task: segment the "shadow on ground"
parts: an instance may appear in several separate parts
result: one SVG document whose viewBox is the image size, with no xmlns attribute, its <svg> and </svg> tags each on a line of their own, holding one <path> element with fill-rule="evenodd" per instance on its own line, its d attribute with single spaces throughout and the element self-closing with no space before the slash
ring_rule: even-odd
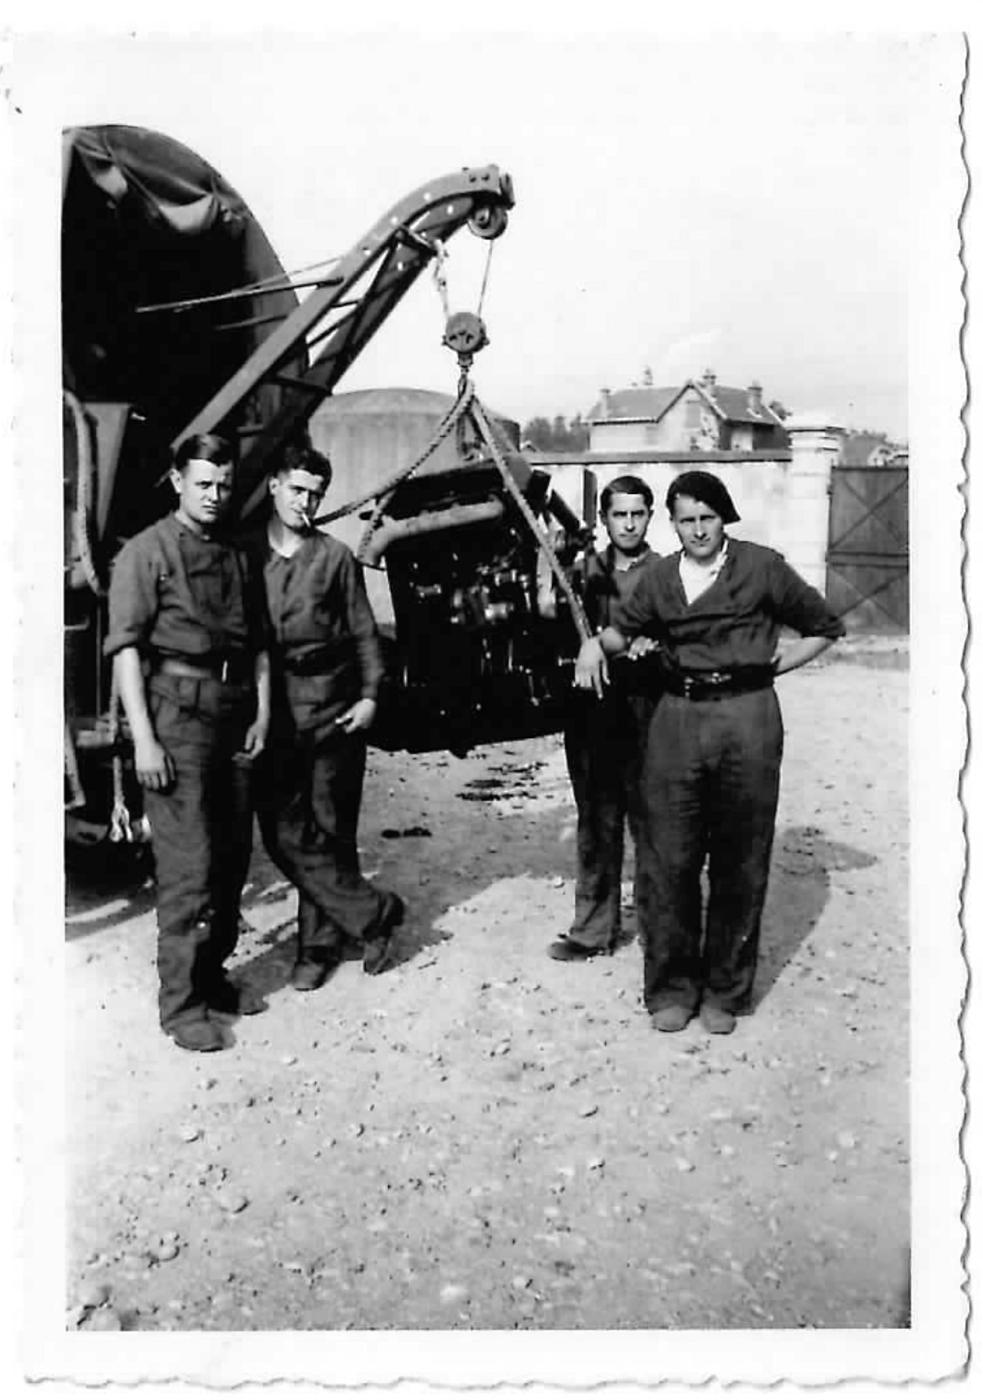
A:
<svg viewBox="0 0 983 1400">
<path fill-rule="evenodd" d="M 66 939 L 70 942 L 91 934 L 104 932 L 153 909 L 155 900 L 154 867 L 152 851 L 148 843 L 112 843 L 107 839 L 90 846 L 67 844 L 65 852 L 66 906 Z"/>
<path fill-rule="evenodd" d="M 800 948 L 816 926 L 829 899 L 832 873 L 865 869 L 876 863 L 876 857 L 848 844 L 829 840 L 819 828 L 807 825 L 788 827 L 777 833 L 773 852 L 769 888 L 762 929 L 761 948 L 755 987 L 755 1005 L 760 1004 L 796 956 Z"/>
</svg>

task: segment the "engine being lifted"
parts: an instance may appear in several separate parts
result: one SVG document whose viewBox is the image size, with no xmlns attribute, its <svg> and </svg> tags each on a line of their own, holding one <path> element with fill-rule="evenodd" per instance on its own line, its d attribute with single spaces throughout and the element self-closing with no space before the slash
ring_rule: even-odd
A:
<svg viewBox="0 0 983 1400">
<path fill-rule="evenodd" d="M 549 474 L 532 468 L 520 455 L 508 453 L 404 481 L 393 491 L 377 524 L 362 545 L 359 556 L 368 567 L 386 565 L 396 628 L 382 628 L 387 668 L 371 742 L 382 749 L 418 751 L 446 749 L 461 756 L 475 745 L 541 735 L 561 728 L 580 638 L 572 604 L 558 584 L 543 541 L 548 541 L 560 566 L 569 567 L 590 533 L 551 488 Z M 508 471 L 514 489 L 505 481 L 503 469 Z"/>
</svg>

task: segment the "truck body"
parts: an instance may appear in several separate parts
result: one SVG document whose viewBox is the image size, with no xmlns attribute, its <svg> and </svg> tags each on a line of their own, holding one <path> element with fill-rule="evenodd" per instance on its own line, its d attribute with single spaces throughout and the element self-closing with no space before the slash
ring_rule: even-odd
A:
<svg viewBox="0 0 983 1400">
<path fill-rule="evenodd" d="M 110 568 L 122 544 L 173 507 L 167 473 L 174 447 L 192 433 L 218 432 L 232 440 L 236 451 L 234 513 L 244 526 L 266 506 L 266 477 L 291 445 L 306 439 L 308 421 L 425 267 L 444 256 L 446 241 L 464 226 L 485 240 L 503 233 L 513 201 L 510 181 L 494 166 L 463 170 L 423 185 L 388 210 L 347 252 L 302 275 L 288 275 L 248 206 L 215 169 L 178 142 L 138 127 L 74 127 L 64 134 L 62 253 L 65 541 L 65 801 L 75 832 L 105 830 L 122 781 L 131 810 L 141 806 L 130 769 L 126 730 L 114 702 L 110 666 L 102 656 Z M 571 560 L 585 538 L 580 524 L 549 490 L 549 478 L 496 438 L 486 418 L 467 412 L 455 424 L 460 467 L 410 475 L 372 501 L 362 563 L 387 571 L 396 625 L 386 628 L 387 675 L 372 741 L 386 748 L 466 750 L 473 745 L 557 729 L 578 640 L 569 590 L 557 589 L 546 558 Z M 456 315 L 445 336 L 464 368 L 484 339 L 475 317 Z"/>
</svg>

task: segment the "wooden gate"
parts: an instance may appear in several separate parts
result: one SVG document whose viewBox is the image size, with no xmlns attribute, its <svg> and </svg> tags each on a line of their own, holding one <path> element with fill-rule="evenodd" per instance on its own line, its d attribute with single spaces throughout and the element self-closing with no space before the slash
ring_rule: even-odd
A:
<svg viewBox="0 0 983 1400">
<path fill-rule="evenodd" d="M 832 470 L 827 561 L 827 597 L 832 609 L 845 620 L 850 631 L 871 632 L 908 631 L 909 621 L 908 502 L 908 466 L 837 466 Z"/>
</svg>

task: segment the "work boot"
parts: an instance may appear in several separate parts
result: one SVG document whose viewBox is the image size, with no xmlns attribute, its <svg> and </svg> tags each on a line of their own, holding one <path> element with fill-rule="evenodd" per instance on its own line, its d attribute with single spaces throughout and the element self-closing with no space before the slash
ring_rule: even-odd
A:
<svg viewBox="0 0 983 1400">
<path fill-rule="evenodd" d="M 581 962 L 600 955 L 608 955 L 612 953 L 614 948 L 610 945 L 590 946 L 584 945 L 569 937 L 562 937 L 549 945 L 547 951 L 549 957 L 555 960 L 569 962 Z"/>
<path fill-rule="evenodd" d="M 700 1008 L 699 1016 L 700 1022 L 704 1029 L 712 1034 L 728 1034 L 734 1031 L 736 1023 L 735 1015 L 727 1010 L 711 1003 L 703 1003 Z"/>
<path fill-rule="evenodd" d="M 189 1051 L 202 1053 L 218 1051 L 226 1049 L 226 1041 L 220 1028 L 205 1017 L 178 1024 L 166 1030 L 166 1034 L 181 1048 Z"/>
<path fill-rule="evenodd" d="M 205 993 L 208 1009 L 221 1015 L 236 1016 L 248 1016 L 261 1013 L 269 1009 L 266 1000 L 258 993 L 246 986 L 239 986 L 223 975 L 208 987 Z"/>
<path fill-rule="evenodd" d="M 333 951 L 316 954 L 311 952 L 300 955 L 292 970 L 291 977 L 291 986 L 298 991 L 305 992 L 319 989 L 338 966 L 341 960 L 341 955 Z"/>
<path fill-rule="evenodd" d="M 377 975 L 391 968 L 396 960 L 393 934 L 395 929 L 402 921 L 405 915 L 405 906 L 403 900 L 397 895 L 391 892 L 384 895 L 381 910 L 375 927 L 370 937 L 366 938 L 363 956 L 363 971 L 370 975 Z"/>
<path fill-rule="evenodd" d="M 693 1012 L 686 1007 L 679 1005 L 667 1005 L 651 1013 L 650 1019 L 653 1028 L 662 1032 L 677 1032 L 683 1030 L 692 1018 Z"/>
</svg>

